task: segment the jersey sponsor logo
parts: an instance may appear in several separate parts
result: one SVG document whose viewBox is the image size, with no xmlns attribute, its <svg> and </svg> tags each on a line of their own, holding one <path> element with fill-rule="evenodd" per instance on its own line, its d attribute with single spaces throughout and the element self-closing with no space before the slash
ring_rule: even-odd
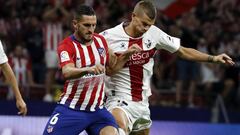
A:
<svg viewBox="0 0 240 135">
<path fill-rule="evenodd" d="M 61 63 L 62 62 L 69 61 L 70 59 L 67 51 L 62 51 L 60 54 Z"/>
<path fill-rule="evenodd" d="M 146 52 L 141 52 L 133 54 L 130 58 L 130 60 L 137 61 L 135 60 L 140 60 L 149 58 L 150 55 L 149 52 L 145 51 Z"/>
<path fill-rule="evenodd" d="M 97 49 L 99 54 L 101 57 L 105 57 L 106 53 L 105 54 L 105 49 L 101 47 L 102 48 L 99 48 Z"/>
<path fill-rule="evenodd" d="M 134 54 L 130 57 L 130 59 L 126 64 L 127 66 L 136 65 L 141 65 L 146 64 L 149 60 L 151 56 L 152 58 L 151 51 L 144 51 L 142 52 L 141 52 Z"/>
<path fill-rule="evenodd" d="M 87 78 L 96 77 L 104 75 L 103 73 L 100 74 L 88 73 L 86 74 L 81 78 Z"/>
</svg>

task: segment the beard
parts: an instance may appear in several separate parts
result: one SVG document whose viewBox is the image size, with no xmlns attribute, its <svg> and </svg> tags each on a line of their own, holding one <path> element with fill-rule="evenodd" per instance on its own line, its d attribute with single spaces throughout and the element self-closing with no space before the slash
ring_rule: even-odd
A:
<svg viewBox="0 0 240 135">
<path fill-rule="evenodd" d="M 78 37 L 79 37 L 82 43 L 86 43 L 92 41 L 93 37 L 93 34 L 91 33 L 83 33 L 79 31 L 76 33 L 78 33 Z"/>
</svg>

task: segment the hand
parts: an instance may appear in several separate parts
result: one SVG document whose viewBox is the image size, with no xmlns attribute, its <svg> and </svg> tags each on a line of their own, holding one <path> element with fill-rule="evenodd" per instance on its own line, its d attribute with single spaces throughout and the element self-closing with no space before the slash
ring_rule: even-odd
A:
<svg viewBox="0 0 240 135">
<path fill-rule="evenodd" d="M 137 53 L 143 50 L 139 47 L 139 45 L 138 44 L 134 44 L 130 47 L 129 47 L 127 51 L 130 53 L 135 54 L 133 53 Z"/>
<path fill-rule="evenodd" d="M 224 64 L 233 66 L 233 65 L 236 63 L 232 61 L 232 58 L 231 58 L 227 55 L 223 53 L 223 54 L 218 55 L 213 57 L 213 62 L 221 63 Z"/>
<path fill-rule="evenodd" d="M 133 44 L 132 46 L 128 48 L 129 49 L 122 54 L 125 58 L 127 58 L 128 59 L 131 55 L 142 51 L 142 49 L 137 45 L 139 44 Z"/>
<path fill-rule="evenodd" d="M 96 74 L 100 74 L 105 72 L 105 67 L 99 64 L 96 65 L 92 67 L 90 67 L 88 72 L 91 73 Z"/>
<path fill-rule="evenodd" d="M 25 116 L 27 113 L 27 108 L 25 102 L 24 103 L 23 99 L 16 99 L 16 105 L 19 111 L 18 114 L 21 115 Z"/>
</svg>

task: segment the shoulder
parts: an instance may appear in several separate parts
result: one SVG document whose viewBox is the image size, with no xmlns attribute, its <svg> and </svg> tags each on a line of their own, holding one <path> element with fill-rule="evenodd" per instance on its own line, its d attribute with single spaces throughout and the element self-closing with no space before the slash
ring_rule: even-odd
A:
<svg viewBox="0 0 240 135">
<path fill-rule="evenodd" d="M 154 35 L 158 34 L 162 34 L 163 32 L 161 29 L 154 25 L 152 25 L 148 31 L 149 34 Z"/>
<path fill-rule="evenodd" d="M 97 38 L 104 39 L 105 41 L 105 37 L 103 35 L 96 33 L 94 33 L 94 37 Z"/>
<path fill-rule="evenodd" d="M 122 32 L 121 26 L 122 28 L 122 24 L 120 24 L 112 28 L 105 30 L 99 34 L 105 37 L 107 37 L 120 34 L 121 30 Z"/>
<path fill-rule="evenodd" d="M 66 38 L 59 43 L 58 48 L 58 52 L 60 50 L 64 50 L 73 51 L 74 49 L 73 41 L 70 36 Z"/>
<path fill-rule="evenodd" d="M 68 37 L 67 37 L 60 42 L 58 47 L 63 46 L 68 46 L 74 43 L 72 43 L 73 41 L 70 36 Z"/>
</svg>

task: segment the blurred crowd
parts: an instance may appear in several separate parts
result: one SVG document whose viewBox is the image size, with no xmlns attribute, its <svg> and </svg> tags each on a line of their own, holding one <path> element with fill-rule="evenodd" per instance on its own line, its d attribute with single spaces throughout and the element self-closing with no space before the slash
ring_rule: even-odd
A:
<svg viewBox="0 0 240 135">
<path fill-rule="evenodd" d="M 233 67 L 227 67 L 220 65 L 205 63 L 197 63 L 186 61 L 179 59 L 173 54 L 161 50 L 155 56 L 156 63 L 154 69 L 154 75 L 152 79 L 152 91 L 154 94 L 151 98 L 152 105 L 161 105 L 197 107 L 202 105 L 207 106 L 211 106 L 214 104 L 216 95 L 220 94 L 223 98 L 227 107 L 231 109 L 240 109 L 240 94 L 239 83 L 240 77 L 239 73 L 240 51 L 240 2 L 237 0 L 199 0 L 198 4 L 189 11 L 182 14 L 174 19 L 168 17 L 159 10 L 156 25 L 164 31 L 169 34 L 180 38 L 183 46 L 197 49 L 201 51 L 215 55 L 221 53 L 225 53 L 231 56 L 237 64 Z M 63 85 L 63 79 L 58 68 L 50 58 L 54 58 L 47 52 L 55 49 L 59 41 L 72 33 L 71 20 L 73 11 L 78 5 L 83 4 L 91 5 L 96 10 L 98 21 L 96 32 L 100 32 L 130 18 L 132 9 L 138 0 L 39 0 L 7 0 L 9 1 L 0 0 L 0 38 L 9 57 L 9 62 L 14 69 L 20 85 L 24 87 L 42 87 L 44 92 L 43 101 L 53 101 L 52 95 L 55 92 L 53 86 Z M 8 93 L 6 97 L 12 100 L 12 94 Z M 4 78 L 1 78 L 1 84 L 4 84 Z M 29 94 L 25 92 L 26 97 Z M 24 94 L 25 88 L 22 89 Z M 34 92 L 34 89 L 29 90 Z"/>
</svg>

